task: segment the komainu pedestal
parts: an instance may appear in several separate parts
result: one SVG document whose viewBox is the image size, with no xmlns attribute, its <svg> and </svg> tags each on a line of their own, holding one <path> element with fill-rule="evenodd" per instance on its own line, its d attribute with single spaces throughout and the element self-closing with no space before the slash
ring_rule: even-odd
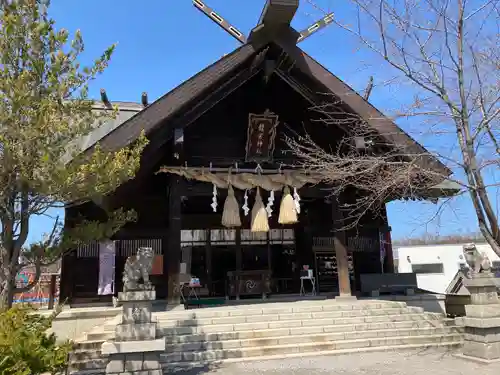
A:
<svg viewBox="0 0 500 375">
<path fill-rule="evenodd" d="M 106 374 L 111 375 L 162 375 L 160 360 L 160 355 L 165 349 L 165 340 L 156 338 L 156 323 L 152 317 L 152 303 L 156 297 L 155 291 L 149 282 L 149 275 L 151 268 L 152 250 L 148 248 L 140 248 L 136 257 L 127 258 L 124 274 L 124 291 L 118 294 L 118 301 L 122 306 L 122 312 L 121 323 L 115 327 L 115 340 L 103 343 L 101 349 L 102 355 L 109 355 L 109 362 L 106 368 Z"/>
<path fill-rule="evenodd" d="M 497 288 L 494 275 L 487 269 L 487 272 L 473 273 L 470 279 L 464 279 L 464 284 L 471 294 L 471 304 L 466 306 L 466 316 L 462 318 L 465 328 L 465 338 L 463 350 L 463 357 L 478 360 L 485 363 L 500 361 L 500 301 L 498 297 Z"/>
</svg>

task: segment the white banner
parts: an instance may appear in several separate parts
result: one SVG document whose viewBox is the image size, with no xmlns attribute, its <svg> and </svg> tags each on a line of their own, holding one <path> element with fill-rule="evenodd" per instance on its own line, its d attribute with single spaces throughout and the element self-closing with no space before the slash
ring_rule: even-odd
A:
<svg viewBox="0 0 500 375">
<path fill-rule="evenodd" d="M 99 272 L 98 295 L 114 295 L 115 263 L 115 258 L 116 252 L 115 245 L 114 241 L 108 240 L 99 243 Z"/>
</svg>

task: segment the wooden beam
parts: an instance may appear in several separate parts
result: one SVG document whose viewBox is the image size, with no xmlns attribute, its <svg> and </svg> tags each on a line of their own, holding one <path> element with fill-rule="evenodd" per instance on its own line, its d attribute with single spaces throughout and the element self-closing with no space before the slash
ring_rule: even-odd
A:
<svg viewBox="0 0 500 375">
<path fill-rule="evenodd" d="M 314 23 L 305 29 L 302 30 L 298 39 L 297 42 L 298 43 L 304 40 L 309 37 L 313 34 L 319 31 L 327 26 L 332 23 L 334 15 L 333 13 L 330 13 L 318 21 Z"/>
<path fill-rule="evenodd" d="M 181 198 L 183 191 L 184 180 L 181 176 L 171 175 L 170 178 L 168 198 L 169 204 L 169 219 L 167 247 L 164 251 L 164 273 L 168 278 L 168 295 L 167 300 L 169 305 L 180 305 L 179 274 L 180 270 L 181 240 L 182 217 L 181 208 Z M 184 153 L 183 144 L 184 140 L 182 127 L 175 129 L 175 136 L 173 142 L 173 151 L 175 156 L 172 160 L 182 166 L 184 158 Z"/>
<path fill-rule="evenodd" d="M 432 156 L 419 144 L 388 118 L 344 82 L 330 72 L 323 66 L 298 47 L 289 43 L 278 41 L 278 43 L 289 56 L 294 59 L 296 68 L 311 79 L 317 83 L 317 90 L 325 94 L 333 94 L 341 100 L 346 107 L 366 121 L 370 127 L 389 143 L 396 145 L 405 149 L 409 155 L 423 155 L 417 160 L 423 168 L 429 168 L 445 176 L 451 175 L 451 171 L 436 158 Z"/>
<path fill-rule="evenodd" d="M 144 107 L 147 107 L 149 105 L 147 92 L 143 92 L 141 96 L 141 102 Z"/>
<path fill-rule="evenodd" d="M 384 243 L 385 253 L 384 268 L 384 272 L 389 273 L 395 273 L 394 264 L 394 260 L 392 244 L 391 235 L 391 228 L 388 224 L 388 217 L 386 207 L 384 203 L 381 214 L 384 226 L 379 229 L 383 234 L 384 238 L 383 237 Z"/>
<path fill-rule="evenodd" d="M 205 263 L 207 279 L 207 283 L 209 295 L 211 297 L 213 293 L 212 288 L 213 287 L 212 282 L 213 284 L 212 275 L 212 249 L 210 235 L 210 230 L 206 229 L 205 231 L 206 235 L 205 259 Z"/>
<path fill-rule="evenodd" d="M 227 81 L 208 93 L 194 105 L 181 114 L 170 124 L 166 124 L 149 136 L 150 140 L 141 157 L 141 164 L 140 169 L 133 180 L 128 181 L 117 189 L 110 197 L 112 205 L 116 205 L 121 199 L 139 187 L 145 177 L 152 173 L 155 173 L 154 167 L 158 164 L 164 155 L 161 150 L 174 135 L 174 128 L 184 128 L 194 122 L 250 79 L 262 71 L 265 54 L 259 54 L 249 64 L 252 68 L 246 67 L 232 77 Z"/>
<path fill-rule="evenodd" d="M 257 25 L 251 30 L 248 41 L 255 48 L 259 48 L 269 43 L 279 39 L 288 43 L 295 45 L 300 36 L 298 32 L 290 26 L 291 22 L 294 17 L 299 5 L 299 0 L 267 0 L 260 17 Z"/>
<path fill-rule="evenodd" d="M 259 59 L 257 64 L 252 63 L 253 69 L 247 67 L 233 76 L 228 81 L 221 83 L 214 91 L 213 89 L 197 101 L 183 113 L 178 116 L 177 120 L 172 122 L 170 126 L 164 126 L 157 130 L 150 138 L 150 143 L 147 148 L 147 152 L 151 155 L 160 149 L 169 139 L 173 135 L 172 128 L 185 128 L 194 122 L 223 100 L 257 74 L 262 71 L 263 67 L 262 63 L 265 59 L 260 60 L 259 54 L 255 59 Z"/>
<path fill-rule="evenodd" d="M 163 155 L 156 153 L 151 153 L 147 152 L 147 146 L 141 157 L 141 164 L 139 169 L 133 179 L 127 181 L 106 197 L 105 198 L 107 202 L 107 207 L 111 209 L 115 209 L 119 207 L 121 202 L 128 196 L 129 196 L 143 184 L 146 178 L 153 174 L 155 172 L 154 167 L 160 160 Z"/>
<path fill-rule="evenodd" d="M 189 107 L 201 96 L 212 90 L 224 80 L 236 74 L 247 62 L 252 60 L 256 50 L 250 44 L 245 44 L 226 56 L 189 79 L 154 102 L 149 105 L 148 108 L 139 112 L 134 116 L 103 137 L 99 142 L 102 149 L 106 151 L 116 151 L 134 142 L 140 135 L 144 131 L 148 136 L 164 124 L 166 120 L 173 119 L 180 112 L 187 107 Z M 92 152 L 94 145 L 84 151 L 88 155 Z"/>
<path fill-rule="evenodd" d="M 221 16 L 203 2 L 200 0 L 193 0 L 193 5 L 203 13 L 209 18 L 216 24 L 224 30 L 230 35 L 236 39 L 242 44 L 246 43 L 246 38 L 240 31 Z"/>
<path fill-rule="evenodd" d="M 104 104 L 107 108 L 110 108 L 112 106 L 105 89 L 101 89 L 100 91 L 101 99 Z"/>
<path fill-rule="evenodd" d="M 350 281 L 348 260 L 346 244 L 346 237 L 345 230 L 342 229 L 343 223 L 343 213 L 338 206 L 338 202 L 334 199 L 332 202 L 332 220 L 334 243 L 337 265 L 338 274 L 339 296 L 342 297 L 352 297 Z"/>
<path fill-rule="evenodd" d="M 331 187 L 328 187 L 326 184 L 321 183 L 311 186 L 304 186 L 299 190 L 299 194 L 304 197 L 313 198 L 324 198 L 328 197 L 331 193 Z M 211 184 L 201 182 L 187 185 L 185 189 L 184 193 L 187 197 L 204 196 L 211 196 L 213 192 L 213 188 Z M 280 193 L 275 191 L 275 195 L 278 197 Z"/>
<path fill-rule="evenodd" d="M 260 17 L 258 22 L 258 26 L 263 24 L 267 27 L 274 27 L 278 25 L 289 25 L 294 17 L 297 10 L 299 6 L 299 0 L 267 0 Z"/>
<path fill-rule="evenodd" d="M 236 232 L 236 247 L 235 268 L 237 272 L 241 272 L 242 268 L 242 255 L 243 250 L 241 244 L 241 229 L 237 227 Z M 236 298 L 238 301 L 240 298 L 240 288 L 238 284 L 237 283 Z"/>
</svg>

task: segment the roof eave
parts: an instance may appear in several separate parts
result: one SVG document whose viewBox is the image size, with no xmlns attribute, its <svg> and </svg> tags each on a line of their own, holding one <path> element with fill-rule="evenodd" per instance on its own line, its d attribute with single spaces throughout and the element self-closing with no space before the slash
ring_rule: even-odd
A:
<svg viewBox="0 0 500 375">
<path fill-rule="evenodd" d="M 206 88 L 211 86 L 230 74 L 255 54 L 255 50 L 251 44 L 244 44 L 229 54 L 224 56 L 198 73 L 174 88 L 151 104 L 144 110 L 140 111 L 130 118 L 106 134 L 98 140 L 102 148 L 108 151 L 115 151 L 130 144 L 137 139 L 143 130 L 148 134 L 159 124 L 170 118 L 191 101 L 200 95 Z M 88 153 L 92 151 L 95 144 L 86 148 L 83 152 Z"/>
<path fill-rule="evenodd" d="M 409 154 L 422 155 L 421 161 L 426 167 L 438 172 L 445 178 L 451 175 L 452 171 L 448 168 L 405 132 L 396 124 L 382 113 L 347 84 L 341 80 L 313 58 L 296 45 L 292 46 L 288 44 L 279 43 L 280 46 L 291 56 L 295 59 L 296 65 L 302 73 L 306 74 L 324 88 L 325 92 L 330 92 L 336 96 L 354 112 L 361 116 L 363 119 L 389 141 L 394 144 L 408 149 Z"/>
</svg>

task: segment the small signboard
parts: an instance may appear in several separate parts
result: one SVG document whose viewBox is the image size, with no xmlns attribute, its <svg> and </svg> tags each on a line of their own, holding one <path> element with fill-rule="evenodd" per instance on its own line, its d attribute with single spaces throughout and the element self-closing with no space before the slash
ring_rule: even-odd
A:
<svg viewBox="0 0 500 375">
<path fill-rule="evenodd" d="M 276 128 L 278 124 L 278 116 L 268 110 L 267 110 L 262 114 L 249 114 L 248 132 L 247 136 L 246 153 L 246 162 L 268 162 L 272 161 L 275 146 Z"/>
<path fill-rule="evenodd" d="M 193 277 L 192 277 L 189 284 L 190 287 L 200 287 L 201 285 L 199 278 Z"/>
</svg>

